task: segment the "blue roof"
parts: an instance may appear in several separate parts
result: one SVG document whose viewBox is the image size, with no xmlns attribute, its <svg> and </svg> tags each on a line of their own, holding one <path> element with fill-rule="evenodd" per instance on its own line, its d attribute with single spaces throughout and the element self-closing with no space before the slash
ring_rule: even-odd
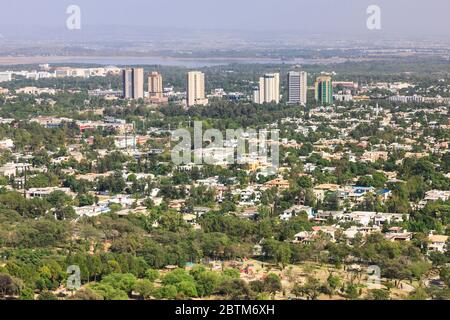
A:
<svg viewBox="0 0 450 320">
<path fill-rule="evenodd" d="M 384 194 L 388 193 L 391 191 L 388 189 L 384 189 L 377 191 L 377 194 L 381 195 Z"/>
</svg>

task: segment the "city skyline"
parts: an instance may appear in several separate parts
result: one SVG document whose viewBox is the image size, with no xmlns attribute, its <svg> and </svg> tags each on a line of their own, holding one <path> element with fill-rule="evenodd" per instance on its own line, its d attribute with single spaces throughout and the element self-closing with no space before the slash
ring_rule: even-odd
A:
<svg viewBox="0 0 450 320">
<path fill-rule="evenodd" d="M 160 319 L 283 319 L 304 306 L 321 315 L 325 311 L 336 316 L 341 303 L 349 300 L 398 301 L 450 300 L 450 25 L 447 17 L 450 7 L 449 0 L 278 0 L 163 0 L 39 0 L 0 0 L 0 300 L 18 310 L 16 300 L 63 301 L 102 301 L 129 300 L 164 315 Z M 338 307 L 322 308 L 312 300 L 332 301 Z M 396 308 L 399 316 L 405 317 L 404 309 Z M 132 314 L 122 303 L 121 312 Z M 378 307 L 379 317 L 387 310 Z"/>
</svg>

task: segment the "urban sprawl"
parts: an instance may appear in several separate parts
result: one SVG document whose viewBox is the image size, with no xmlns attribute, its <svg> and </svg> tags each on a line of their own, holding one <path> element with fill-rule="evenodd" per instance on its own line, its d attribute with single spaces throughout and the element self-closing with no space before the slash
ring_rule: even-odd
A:
<svg viewBox="0 0 450 320">
<path fill-rule="evenodd" d="M 449 239 L 450 207 L 450 71 L 439 75 L 351 76 L 344 72 L 292 65 L 274 66 L 236 65 L 202 68 L 198 71 L 167 67 L 76 67 L 45 64 L 18 71 L 0 71 L 0 299 L 70 299 L 115 300 L 138 299 L 412 299 L 448 299 L 450 295 Z M 174 149 L 180 142 L 175 133 L 182 128 L 195 135 L 195 123 L 201 122 L 201 145 L 188 144 L 194 153 L 180 165 L 173 162 Z M 268 137 L 255 150 L 248 146 L 264 132 L 279 132 L 279 139 Z M 221 145 L 208 133 L 213 128 L 224 134 Z M 232 139 L 225 134 L 228 129 L 236 130 Z M 277 166 L 268 158 L 278 156 Z M 236 156 L 239 143 L 245 147 Z M 79 282 L 72 279 L 78 269 Z"/>
</svg>

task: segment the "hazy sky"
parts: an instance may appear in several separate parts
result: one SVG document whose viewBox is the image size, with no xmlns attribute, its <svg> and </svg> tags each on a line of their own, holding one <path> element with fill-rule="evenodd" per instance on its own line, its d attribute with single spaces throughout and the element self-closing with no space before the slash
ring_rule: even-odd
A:
<svg viewBox="0 0 450 320">
<path fill-rule="evenodd" d="M 450 0 L 444 0 L 243 0 L 78 0 L 0 0 L 0 35 L 2 26 L 15 26 L 19 29 L 34 26 L 49 26 L 64 29 L 67 17 L 66 8 L 72 4 L 79 5 L 82 13 L 82 26 L 106 26 L 110 25 L 143 26 L 163 28 L 238 30 L 268 30 L 279 31 L 283 30 L 324 32 L 331 31 L 347 34 L 366 32 L 367 6 L 374 4 L 379 5 L 381 9 L 382 32 L 406 35 L 450 35 Z"/>
</svg>

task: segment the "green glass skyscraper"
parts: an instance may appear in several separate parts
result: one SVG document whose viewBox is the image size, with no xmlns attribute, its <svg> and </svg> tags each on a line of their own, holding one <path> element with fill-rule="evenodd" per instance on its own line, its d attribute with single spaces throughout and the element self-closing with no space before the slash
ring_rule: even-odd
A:
<svg viewBox="0 0 450 320">
<path fill-rule="evenodd" d="M 333 102 L 333 93 L 332 80 L 331 76 L 326 75 L 324 76 L 320 76 L 316 78 L 315 87 L 315 100 L 320 103 L 323 104 L 332 104 Z"/>
</svg>

